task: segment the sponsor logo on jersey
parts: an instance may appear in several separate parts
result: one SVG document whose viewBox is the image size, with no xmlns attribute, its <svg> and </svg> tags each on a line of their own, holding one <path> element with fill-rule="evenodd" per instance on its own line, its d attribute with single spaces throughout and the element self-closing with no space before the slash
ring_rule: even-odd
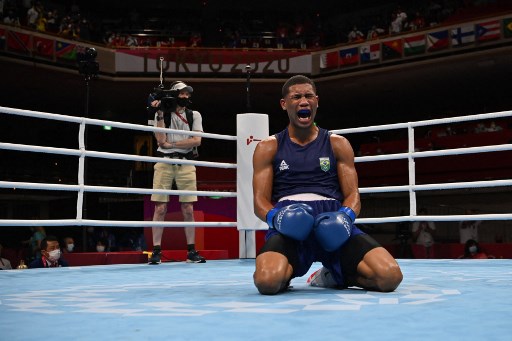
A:
<svg viewBox="0 0 512 341">
<path fill-rule="evenodd" d="M 289 168 L 289 166 L 285 161 L 284 159 L 280 164 L 279 169 L 281 171 L 290 169 Z"/>
</svg>

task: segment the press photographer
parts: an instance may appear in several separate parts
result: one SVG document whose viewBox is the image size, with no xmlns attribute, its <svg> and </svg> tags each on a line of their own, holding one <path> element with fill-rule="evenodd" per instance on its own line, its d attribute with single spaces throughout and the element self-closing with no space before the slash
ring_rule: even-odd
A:
<svg viewBox="0 0 512 341">
<path fill-rule="evenodd" d="M 148 112 L 156 127 L 187 131 L 203 131 L 201 114 L 188 108 L 191 104 L 191 98 L 193 91 L 192 87 L 181 81 L 172 82 L 169 90 L 165 90 L 162 84 L 150 94 L 148 100 Z M 191 165 L 157 162 L 154 167 L 153 189 L 160 189 L 171 190 L 174 181 L 178 190 L 193 191 L 197 190 L 195 166 Z M 159 132 L 155 132 L 155 136 L 158 144 L 158 155 L 168 159 L 193 159 L 197 157 L 197 153 L 193 153 L 201 143 L 201 137 Z M 188 249 L 187 262 L 196 263 L 204 263 L 205 259 L 195 250 L 195 227 L 184 227 Z M 161 243 L 164 227 L 152 227 L 153 251 L 148 264 L 161 264 Z M 155 202 L 155 209 L 152 221 L 163 221 L 167 212 L 168 195 L 158 194 L 153 194 L 151 200 Z M 184 221 L 194 222 L 193 203 L 197 201 L 197 195 L 181 195 L 179 199 Z"/>
</svg>

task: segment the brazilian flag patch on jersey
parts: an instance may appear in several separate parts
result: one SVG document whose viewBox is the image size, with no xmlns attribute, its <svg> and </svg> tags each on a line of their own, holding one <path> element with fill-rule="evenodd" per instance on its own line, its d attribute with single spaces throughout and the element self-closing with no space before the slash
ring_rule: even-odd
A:
<svg viewBox="0 0 512 341">
<path fill-rule="evenodd" d="M 320 158 L 319 158 L 321 170 L 323 170 L 325 172 L 329 171 L 330 167 L 330 161 L 328 157 L 322 157 Z"/>
</svg>

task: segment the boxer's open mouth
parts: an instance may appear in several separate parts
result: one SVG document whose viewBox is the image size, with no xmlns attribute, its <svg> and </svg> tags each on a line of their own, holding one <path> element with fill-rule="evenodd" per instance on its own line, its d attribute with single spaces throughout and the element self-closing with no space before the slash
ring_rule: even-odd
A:
<svg viewBox="0 0 512 341">
<path fill-rule="evenodd" d="M 304 121 L 309 120 L 309 119 L 311 116 L 311 111 L 308 109 L 302 109 L 297 112 L 297 115 L 300 121 Z"/>
</svg>

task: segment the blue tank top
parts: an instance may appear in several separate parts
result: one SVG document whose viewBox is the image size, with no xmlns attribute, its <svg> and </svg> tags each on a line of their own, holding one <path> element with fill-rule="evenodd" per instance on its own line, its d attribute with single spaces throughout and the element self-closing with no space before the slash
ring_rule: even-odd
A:
<svg viewBox="0 0 512 341">
<path fill-rule="evenodd" d="M 276 202 L 283 197 L 295 194 L 306 193 L 313 193 L 343 201 L 343 197 L 339 184 L 336 166 L 336 159 L 333 153 L 330 141 L 330 134 L 327 130 L 320 128 L 316 139 L 305 146 L 301 146 L 291 141 L 287 128 L 275 135 L 278 145 L 277 152 L 273 161 L 274 180 L 273 183 L 272 200 Z"/>
</svg>

